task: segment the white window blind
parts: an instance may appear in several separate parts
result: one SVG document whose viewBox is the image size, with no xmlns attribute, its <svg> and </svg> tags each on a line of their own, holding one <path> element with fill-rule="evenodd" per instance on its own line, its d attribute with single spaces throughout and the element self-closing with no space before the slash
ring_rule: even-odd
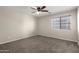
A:
<svg viewBox="0 0 79 59">
<path fill-rule="evenodd" d="M 53 28 L 56 29 L 60 29 L 69 30 L 70 28 L 70 16 L 63 16 L 59 17 L 56 17 L 52 19 L 53 21 Z"/>
</svg>

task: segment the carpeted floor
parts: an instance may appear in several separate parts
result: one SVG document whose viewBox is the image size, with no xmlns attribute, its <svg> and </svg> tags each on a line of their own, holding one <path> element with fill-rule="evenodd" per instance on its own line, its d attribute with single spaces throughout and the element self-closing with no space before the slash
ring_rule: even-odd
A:
<svg viewBox="0 0 79 59">
<path fill-rule="evenodd" d="M 41 36 L 34 36 L 32 37 L 23 39 L 8 43 L 1 45 L 0 46 L 0 52 L 3 53 L 78 53 L 79 52 L 79 48 L 77 44 L 77 43 L 63 40 L 52 38 Z"/>
</svg>

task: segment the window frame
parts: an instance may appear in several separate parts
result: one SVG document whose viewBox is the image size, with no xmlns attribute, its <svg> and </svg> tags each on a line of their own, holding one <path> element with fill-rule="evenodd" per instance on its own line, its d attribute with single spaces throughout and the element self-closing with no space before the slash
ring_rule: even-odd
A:
<svg viewBox="0 0 79 59">
<path fill-rule="evenodd" d="M 66 16 L 54 17 L 54 20 L 55 18 L 59 18 L 59 23 L 60 25 L 59 25 L 59 28 L 56 28 L 54 22 L 56 22 L 56 21 L 53 21 L 53 28 L 58 30 L 70 30 L 71 28 L 70 28 L 70 25 L 71 23 L 70 23 L 70 19 L 68 19 L 69 20 L 69 23 L 67 22 L 66 23 L 62 23 L 62 19 L 63 17 L 69 17 L 69 18 L 71 17 L 71 15 L 65 15 Z M 62 24 L 65 24 L 65 26 L 67 26 L 67 28 L 64 28 L 62 27 Z M 57 25 L 56 26 L 57 26 Z M 68 25 L 68 26 L 67 25 Z"/>
</svg>

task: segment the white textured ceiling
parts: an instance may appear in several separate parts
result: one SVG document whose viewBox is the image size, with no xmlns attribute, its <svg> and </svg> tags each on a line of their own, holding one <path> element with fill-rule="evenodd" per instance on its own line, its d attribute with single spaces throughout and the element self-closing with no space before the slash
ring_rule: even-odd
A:
<svg viewBox="0 0 79 59">
<path fill-rule="evenodd" d="M 31 13 L 35 11 L 36 10 L 31 9 L 31 6 L 13 6 L 15 7 L 9 6 L 11 7 L 0 7 L 0 10 L 2 8 L 6 8 L 10 10 L 10 9 L 13 10 L 17 11 L 18 12 L 26 14 L 26 13 L 33 16 L 38 17 L 49 15 L 49 13 L 45 12 L 40 12 L 40 14 L 39 15 Z M 70 10 L 78 8 L 75 6 L 46 6 L 46 8 L 44 8 L 50 12 L 52 13 L 50 14 L 55 14 L 61 12 L 67 11 Z"/>
</svg>

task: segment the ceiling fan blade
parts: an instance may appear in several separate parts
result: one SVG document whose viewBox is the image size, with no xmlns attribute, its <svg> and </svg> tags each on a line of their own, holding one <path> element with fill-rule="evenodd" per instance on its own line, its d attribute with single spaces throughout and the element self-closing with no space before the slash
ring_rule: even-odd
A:
<svg viewBox="0 0 79 59">
<path fill-rule="evenodd" d="M 37 10 L 37 8 L 35 7 L 31 7 L 32 9 Z"/>
<path fill-rule="evenodd" d="M 48 12 L 48 10 L 40 10 L 43 12 Z"/>
<path fill-rule="evenodd" d="M 46 7 L 46 6 L 42 6 L 41 9 L 47 8 Z"/>
<path fill-rule="evenodd" d="M 37 7 L 37 10 L 40 11 L 40 7 Z"/>
</svg>

